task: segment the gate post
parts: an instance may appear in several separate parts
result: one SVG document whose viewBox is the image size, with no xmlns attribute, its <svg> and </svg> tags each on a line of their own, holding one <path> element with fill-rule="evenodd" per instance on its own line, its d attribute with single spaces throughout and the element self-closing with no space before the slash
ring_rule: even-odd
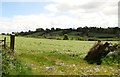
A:
<svg viewBox="0 0 120 77">
<path fill-rule="evenodd" d="M 11 34 L 10 37 L 10 48 L 13 52 L 14 51 L 15 39 L 15 34 Z"/>
<path fill-rule="evenodd" d="M 6 36 L 4 39 L 4 48 L 6 48 Z"/>
</svg>

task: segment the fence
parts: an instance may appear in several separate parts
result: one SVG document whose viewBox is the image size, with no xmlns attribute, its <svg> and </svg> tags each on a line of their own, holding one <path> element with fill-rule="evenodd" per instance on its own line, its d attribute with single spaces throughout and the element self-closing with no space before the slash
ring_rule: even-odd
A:
<svg viewBox="0 0 120 77">
<path fill-rule="evenodd" d="M 12 34 L 10 36 L 10 48 L 13 52 L 14 50 L 15 40 L 15 36 L 16 35 Z M 6 38 L 5 36 L 4 40 L 0 40 L 0 45 L 3 41 L 4 44 L 0 46 L 4 46 L 2 47 L 6 48 Z"/>
<path fill-rule="evenodd" d="M 14 51 L 15 39 L 15 34 L 11 34 L 10 37 L 10 48 L 13 52 Z"/>
<path fill-rule="evenodd" d="M 4 40 L 0 40 L 0 43 L 4 42 L 3 47 L 6 48 L 6 38 L 5 36 Z"/>
</svg>

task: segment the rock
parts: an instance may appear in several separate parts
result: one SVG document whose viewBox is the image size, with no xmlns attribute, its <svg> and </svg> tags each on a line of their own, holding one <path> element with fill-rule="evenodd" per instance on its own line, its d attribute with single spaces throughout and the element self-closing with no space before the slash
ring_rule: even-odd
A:
<svg viewBox="0 0 120 77">
<path fill-rule="evenodd" d="M 45 67 L 47 70 L 53 69 L 55 67 L 53 66 L 49 66 Z"/>
</svg>

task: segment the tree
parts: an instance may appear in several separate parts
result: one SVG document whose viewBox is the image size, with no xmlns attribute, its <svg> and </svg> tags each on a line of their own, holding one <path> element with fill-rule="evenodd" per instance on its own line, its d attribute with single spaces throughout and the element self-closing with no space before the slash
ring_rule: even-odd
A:
<svg viewBox="0 0 120 77">
<path fill-rule="evenodd" d="M 77 35 L 80 36 L 80 32 L 77 32 Z"/>
<path fill-rule="evenodd" d="M 54 26 L 53 28 L 52 26 L 51 31 L 55 31 Z"/>
<path fill-rule="evenodd" d="M 46 28 L 46 33 L 49 33 L 50 31 L 50 29 Z"/>
<path fill-rule="evenodd" d="M 37 27 L 36 32 L 40 32 L 45 30 L 42 28 L 38 28 Z"/>
<path fill-rule="evenodd" d="M 7 35 L 5 33 L 1 33 L 1 35 Z"/>
<path fill-rule="evenodd" d="M 61 30 L 61 28 L 56 28 L 56 32 L 57 31 Z"/>
<path fill-rule="evenodd" d="M 80 32 L 82 28 L 83 27 L 78 27 L 77 30 L 77 32 Z"/>
<path fill-rule="evenodd" d="M 64 34 L 64 36 L 63 40 L 69 40 L 69 38 L 67 34 Z"/>
</svg>

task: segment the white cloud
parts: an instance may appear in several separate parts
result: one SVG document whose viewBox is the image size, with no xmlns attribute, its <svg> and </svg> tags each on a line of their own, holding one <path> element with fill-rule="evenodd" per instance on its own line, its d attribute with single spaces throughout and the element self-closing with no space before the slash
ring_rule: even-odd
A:
<svg viewBox="0 0 120 77">
<path fill-rule="evenodd" d="M 44 8 L 50 12 L 57 13 L 58 11 L 57 7 L 56 9 L 56 4 L 50 4 L 44 7 Z"/>
<path fill-rule="evenodd" d="M 49 28 L 53 27 L 57 28 L 58 27 L 63 28 L 67 28 L 69 27 L 74 28 L 86 26 L 109 27 L 118 26 L 118 7 L 118 0 L 84 0 L 48 0 L 46 1 L 51 1 L 48 5 L 43 7 L 44 9 L 48 11 L 49 12 L 45 14 L 33 15 L 23 15 L 15 16 L 11 18 L 1 17 L 0 20 L 0 24 L 3 24 L 0 27 L 0 32 L 7 32 L 18 31 L 35 30 L 35 29 L 40 27 L 46 29 L 44 28 Z M 44 0 L 40 0 L 42 1 Z"/>
<path fill-rule="evenodd" d="M 52 11 L 50 12 L 54 12 L 56 10 L 58 11 L 54 13 L 61 14 L 71 16 L 76 17 L 76 20 L 79 21 L 79 24 L 76 25 L 80 25 L 88 23 L 88 25 L 92 25 L 91 24 L 94 26 L 95 25 L 101 25 L 103 27 L 117 26 L 118 24 L 117 25 L 118 21 L 118 1 L 120 0 L 52 0 L 55 2 L 50 4 L 50 5 L 54 6 L 54 10 L 49 10 L 53 8 L 49 7 L 49 5 L 47 6 L 47 10 Z"/>
<path fill-rule="evenodd" d="M 68 11 L 69 12 L 70 11 L 83 10 L 87 12 L 94 11 L 92 12 L 96 11 L 100 11 L 104 9 L 104 8 L 108 9 L 112 9 L 112 10 L 117 8 L 118 6 L 118 0 L 113 0 L 115 1 L 109 0 L 53 0 L 54 3 L 52 3 L 46 6 L 48 8 L 46 9 L 50 11 L 51 9 L 51 12 L 57 11 L 61 12 L 65 12 Z"/>
<path fill-rule="evenodd" d="M 47 14 L 41 14 L 39 15 L 34 15 L 20 16 L 16 16 L 11 19 L 2 17 L 1 19 L 0 17 L 1 23 L 0 21 L 1 26 L 0 31 L 3 32 L 7 32 L 11 31 L 9 32 L 16 31 L 22 31 L 31 30 L 35 30 L 35 29 L 40 27 L 45 29 L 46 28 L 57 27 L 66 28 L 70 25 L 72 25 L 72 21 L 73 21 L 75 20 L 70 17 L 62 15 L 60 16 L 55 16 Z"/>
</svg>

